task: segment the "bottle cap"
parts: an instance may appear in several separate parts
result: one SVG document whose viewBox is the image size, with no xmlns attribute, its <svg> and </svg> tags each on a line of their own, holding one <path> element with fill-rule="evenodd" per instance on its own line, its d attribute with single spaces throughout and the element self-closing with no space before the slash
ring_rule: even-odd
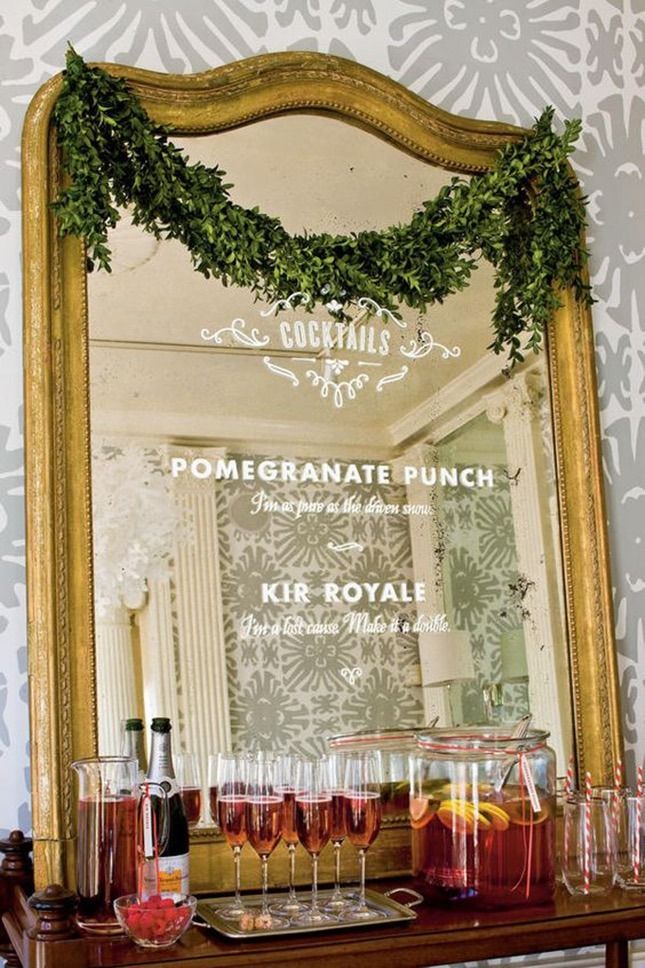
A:
<svg viewBox="0 0 645 968">
<path fill-rule="evenodd" d="M 125 720 L 125 725 L 124 727 L 126 731 L 138 731 L 144 729 L 144 725 L 142 719 L 138 718 L 129 718 Z"/>
<path fill-rule="evenodd" d="M 171 724 L 169 719 L 164 717 L 153 717 L 151 728 L 153 732 L 166 733 L 170 732 L 171 728 Z"/>
</svg>

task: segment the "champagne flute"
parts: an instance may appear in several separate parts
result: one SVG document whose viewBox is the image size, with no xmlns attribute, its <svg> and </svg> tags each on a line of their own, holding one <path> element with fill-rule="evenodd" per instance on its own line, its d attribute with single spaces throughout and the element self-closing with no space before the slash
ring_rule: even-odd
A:
<svg viewBox="0 0 645 968">
<path fill-rule="evenodd" d="M 295 888 L 295 865 L 298 837 L 296 825 L 295 798 L 299 758 L 291 754 L 280 754 L 275 761 L 275 770 L 276 792 L 283 797 L 281 823 L 282 839 L 289 851 L 289 891 L 287 899 L 272 905 L 270 909 L 272 913 L 283 914 L 292 917 L 307 910 L 307 906 L 298 899 Z"/>
<path fill-rule="evenodd" d="M 218 910 L 219 914 L 227 920 L 238 920 L 247 910 L 242 901 L 240 890 L 240 853 L 247 840 L 247 832 L 245 819 L 248 790 L 248 762 L 245 757 L 232 754 L 220 754 L 218 760 L 217 785 L 217 805 L 220 827 L 228 844 L 232 848 L 235 868 L 235 895 L 232 903 Z"/>
<path fill-rule="evenodd" d="M 268 859 L 280 840 L 281 836 L 282 812 L 283 797 L 277 793 L 274 778 L 274 765 L 267 757 L 260 757 L 251 762 L 246 807 L 246 827 L 249 841 L 261 859 L 262 871 L 262 899 L 261 916 L 265 920 L 267 928 L 277 929 L 288 925 L 288 921 L 270 913 L 268 903 Z"/>
<path fill-rule="evenodd" d="M 300 842 L 312 857 L 312 892 L 310 909 L 294 918 L 293 923 L 300 925 L 314 925 L 337 920 L 334 916 L 321 910 L 318 904 L 318 861 L 320 853 L 330 838 L 332 797 L 326 765 L 322 760 L 303 760 L 300 765 L 296 787 L 295 805 L 296 811 L 296 829 Z"/>
<path fill-rule="evenodd" d="M 209 754 L 208 761 L 208 782 L 209 804 L 209 809 L 211 820 L 215 827 L 219 829 L 218 796 L 218 776 L 219 760 L 221 753 Z"/>
<path fill-rule="evenodd" d="M 345 815 L 348 839 L 359 850 L 360 872 L 360 890 L 358 902 L 341 911 L 339 915 L 341 920 L 377 920 L 383 916 L 377 911 L 368 908 L 365 897 L 366 852 L 375 839 L 380 829 L 382 807 L 381 802 L 381 786 L 382 780 L 379 761 L 373 752 L 364 752 L 359 754 L 348 756 L 345 774 Z"/>
<path fill-rule="evenodd" d="M 326 759 L 332 799 L 331 810 L 330 835 L 334 850 L 335 876 L 334 891 L 323 909 L 335 914 L 347 906 L 348 900 L 341 892 L 340 879 L 340 870 L 341 850 L 347 831 L 344 790 L 345 780 L 345 757 L 337 752 L 328 755 Z"/>
<path fill-rule="evenodd" d="M 195 827 L 199 822 L 201 816 L 202 802 L 202 787 L 198 759 L 195 753 L 182 752 L 177 755 L 175 759 L 176 773 L 188 824 L 190 828 Z"/>
</svg>

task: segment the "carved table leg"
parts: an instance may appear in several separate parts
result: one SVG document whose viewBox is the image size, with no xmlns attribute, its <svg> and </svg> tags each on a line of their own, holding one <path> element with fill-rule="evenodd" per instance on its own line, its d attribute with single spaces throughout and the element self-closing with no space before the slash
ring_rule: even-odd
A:
<svg viewBox="0 0 645 968">
<path fill-rule="evenodd" d="M 28 896 L 33 890 L 33 866 L 30 854 L 32 847 L 32 839 L 25 838 L 21 831 L 13 830 L 7 839 L 0 840 L 0 853 L 3 857 L 0 867 L 0 917 L 10 912 L 14 903 L 15 891 L 20 887 Z M 14 950 L 1 920 L 0 921 L 0 956 L 5 959 L 10 968 L 15 968 L 20 962 L 17 954 Z"/>
<path fill-rule="evenodd" d="M 622 939 L 617 941 L 609 942 L 606 945 L 605 962 L 605 968 L 628 968 L 629 964 L 629 942 Z"/>
</svg>

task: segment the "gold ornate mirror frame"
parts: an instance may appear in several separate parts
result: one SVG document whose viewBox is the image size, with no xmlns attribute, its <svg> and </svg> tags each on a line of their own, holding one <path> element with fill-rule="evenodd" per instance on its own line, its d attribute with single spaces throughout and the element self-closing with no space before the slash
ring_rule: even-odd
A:
<svg viewBox="0 0 645 968">
<path fill-rule="evenodd" d="M 41 87 L 27 112 L 23 142 L 25 441 L 26 458 L 28 602 L 34 840 L 37 883 L 73 882 L 74 810 L 71 760 L 96 754 L 97 738 L 93 629 L 88 364 L 88 324 L 85 252 L 80 239 L 60 239 L 50 207 L 63 179 L 51 115 L 62 83 L 60 74 Z M 184 135 L 213 133 L 290 111 L 327 114 L 359 126 L 419 158 L 446 169 L 473 175 L 492 167 L 498 149 L 525 133 L 517 128 L 460 118 L 437 109 L 395 82 L 363 66 L 328 55 L 296 52 L 263 55 L 196 75 L 165 75 L 117 65 L 105 65 L 110 72 L 126 78 L 153 119 Z M 590 312 L 568 294 L 548 333 L 548 354 L 556 444 L 577 771 L 591 770 L 595 782 L 610 781 L 622 744 L 601 469 L 597 397 Z M 211 833 L 193 838 L 194 888 L 226 882 L 218 864 L 228 849 Z M 388 832 L 389 847 L 403 844 L 405 830 Z"/>
</svg>

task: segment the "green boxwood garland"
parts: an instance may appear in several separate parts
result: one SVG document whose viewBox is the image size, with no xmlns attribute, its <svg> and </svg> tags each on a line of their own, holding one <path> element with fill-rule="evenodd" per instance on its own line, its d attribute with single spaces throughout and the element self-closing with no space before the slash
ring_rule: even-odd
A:
<svg viewBox="0 0 645 968">
<path fill-rule="evenodd" d="M 341 303 L 340 317 L 353 300 L 366 296 L 395 311 L 400 303 L 421 311 L 465 287 L 482 257 L 495 267 L 496 304 L 492 320 L 495 353 L 507 348 L 511 362 L 522 361 L 525 349 L 539 350 L 546 324 L 559 303 L 558 288 L 572 286 L 581 301 L 593 301 L 583 276 L 588 252 L 581 246 L 585 225 L 585 203 L 567 162 L 581 128 L 580 121 L 566 121 L 561 136 L 552 129 L 554 110 L 547 107 L 528 136 L 503 148 L 494 169 L 467 181 L 456 176 L 403 225 L 342 236 L 325 233 L 290 235 L 278 219 L 232 202 L 222 169 L 189 163 L 182 151 L 168 140 L 169 131 L 153 123 L 125 81 L 88 65 L 70 48 L 55 117 L 64 166 L 71 180 L 54 204 L 62 235 L 72 234 L 86 239 L 90 266 L 111 270 L 107 234 L 120 218 L 119 207 L 130 206 L 134 221 L 159 238 L 177 238 L 189 249 L 196 271 L 245 288 L 270 301 L 305 291 L 316 301 Z"/>
</svg>

